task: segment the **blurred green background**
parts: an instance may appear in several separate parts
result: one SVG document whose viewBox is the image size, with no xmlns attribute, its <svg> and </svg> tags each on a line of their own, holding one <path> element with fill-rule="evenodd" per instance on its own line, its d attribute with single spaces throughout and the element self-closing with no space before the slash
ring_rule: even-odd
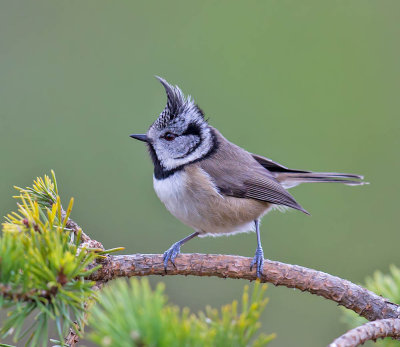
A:
<svg viewBox="0 0 400 347">
<path fill-rule="evenodd" d="M 192 231 L 168 213 L 152 189 L 152 165 L 144 146 L 127 137 L 132 132 L 145 132 L 164 107 L 166 99 L 163 88 L 152 75 L 157 74 L 180 86 L 185 93 L 193 95 L 211 121 L 227 138 L 250 151 L 269 157 L 293 168 L 365 174 L 370 186 L 352 187 L 337 185 L 303 185 L 290 191 L 313 216 L 309 217 L 295 211 L 285 213 L 273 212 L 264 219 L 261 231 L 266 258 L 315 268 L 359 283 L 376 269 L 387 271 L 389 263 L 399 263 L 399 162 L 400 1 L 390 1 L 182 1 L 154 2 L 132 1 L 29 1 L 1 0 L 0 7 L 0 212 L 5 214 L 15 208 L 13 185 L 29 186 L 33 178 L 55 169 L 65 204 L 71 195 L 77 199 L 72 216 L 88 233 L 108 247 L 126 246 L 126 253 L 160 253 Z M 279 334 L 272 346 L 323 346 L 346 330 L 340 322 L 340 310 L 335 304 L 309 294 L 272 286 L 268 291 L 270 302 L 262 319 L 264 332 Z M 197 311 L 207 304 L 218 306 L 240 297 L 245 281 L 210 278 L 154 277 L 152 282 L 165 281 L 170 301 Z M 184 246 L 182 252 L 226 253 L 253 256 L 256 244 L 254 233 L 229 237 L 196 239 Z"/>
</svg>

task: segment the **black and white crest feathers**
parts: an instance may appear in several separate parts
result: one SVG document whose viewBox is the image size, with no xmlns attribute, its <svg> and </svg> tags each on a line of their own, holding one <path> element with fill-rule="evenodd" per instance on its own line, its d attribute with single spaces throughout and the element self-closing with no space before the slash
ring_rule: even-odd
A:
<svg viewBox="0 0 400 347">
<path fill-rule="evenodd" d="M 168 123 L 172 121 L 179 115 L 185 116 L 187 114 L 196 115 L 204 119 L 204 115 L 202 110 L 196 105 L 190 96 L 186 97 L 178 86 L 173 86 L 169 84 L 166 80 L 158 76 L 156 76 L 165 89 L 167 96 L 167 104 L 165 108 L 157 119 L 154 124 L 157 128 L 162 129 L 166 127 Z"/>
<path fill-rule="evenodd" d="M 200 160 L 208 155 L 216 148 L 215 137 L 211 128 L 206 121 L 201 110 L 194 102 L 190 96 L 186 97 L 182 92 L 179 87 L 171 85 L 162 78 L 157 77 L 165 89 L 167 96 L 167 105 L 157 119 L 150 127 L 146 134 L 147 140 L 155 167 L 155 177 L 158 179 L 165 178 L 189 164 Z"/>
</svg>

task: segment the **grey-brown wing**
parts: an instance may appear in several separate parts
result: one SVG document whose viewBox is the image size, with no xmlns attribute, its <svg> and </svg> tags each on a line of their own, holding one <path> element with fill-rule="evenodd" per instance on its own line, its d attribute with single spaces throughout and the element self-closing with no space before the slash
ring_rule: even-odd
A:
<svg viewBox="0 0 400 347">
<path fill-rule="evenodd" d="M 301 211 L 308 214 L 306 210 L 298 204 L 291 194 L 286 191 L 275 179 L 266 177 L 259 177 L 253 177 L 248 180 L 244 180 L 244 184 L 246 191 L 245 197 L 250 198 L 256 199 L 269 202 L 275 204 L 287 206 Z"/>
<path fill-rule="evenodd" d="M 287 206 L 301 211 L 307 213 L 285 189 L 281 186 L 272 173 L 267 170 L 254 159 L 251 154 L 223 139 L 227 142 L 220 143 L 220 147 L 217 152 L 212 157 L 199 162 L 201 167 L 211 178 L 221 193 L 230 196 L 241 198 L 250 198 L 268 202 L 274 204 Z"/>
</svg>

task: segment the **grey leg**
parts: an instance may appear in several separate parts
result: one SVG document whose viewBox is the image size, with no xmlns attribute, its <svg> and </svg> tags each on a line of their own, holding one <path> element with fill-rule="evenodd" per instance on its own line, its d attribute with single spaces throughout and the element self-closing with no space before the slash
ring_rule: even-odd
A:
<svg viewBox="0 0 400 347">
<path fill-rule="evenodd" d="M 174 261 L 176 257 L 180 252 L 180 247 L 185 243 L 195 237 L 199 235 L 199 232 L 194 232 L 194 233 L 175 243 L 166 251 L 164 253 L 163 257 L 164 263 L 164 267 L 165 271 L 166 271 L 168 263 L 169 259 L 174 266 L 176 266 L 175 265 Z"/>
<path fill-rule="evenodd" d="M 257 246 L 254 258 L 253 259 L 250 266 L 250 270 L 252 270 L 254 265 L 256 265 L 256 273 L 258 278 L 261 278 L 264 261 L 264 255 L 261 243 L 259 227 L 259 220 L 254 221 L 255 225 L 257 238 Z"/>
</svg>

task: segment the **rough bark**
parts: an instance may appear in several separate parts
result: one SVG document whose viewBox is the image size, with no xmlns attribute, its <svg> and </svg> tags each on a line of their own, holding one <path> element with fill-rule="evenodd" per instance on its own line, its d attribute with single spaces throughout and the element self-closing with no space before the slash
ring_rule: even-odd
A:
<svg viewBox="0 0 400 347">
<path fill-rule="evenodd" d="M 347 332 L 341 336 L 331 343 L 328 347 L 355 347 L 365 343 L 366 341 L 371 340 L 376 340 L 380 338 L 390 337 L 395 338 L 400 338 L 400 319 L 384 319 L 370 322 L 351 330 Z"/>
<path fill-rule="evenodd" d="M 392 318 L 400 318 L 400 306 L 393 303 L 360 286 L 354 284 L 349 281 L 318 271 L 295 265 L 291 265 L 274 261 L 265 260 L 261 281 L 309 292 L 333 301 L 352 310 L 371 321 L 379 319 Z M 255 271 L 249 271 L 251 258 L 227 255 L 189 254 L 179 254 L 175 261 L 176 267 L 169 264 L 166 274 L 163 264 L 163 256 L 159 254 L 136 254 L 128 255 L 108 256 L 102 263 L 103 267 L 91 275 L 89 279 L 99 282 L 105 282 L 120 277 L 159 275 L 175 275 L 212 276 L 226 278 L 252 280 L 256 279 Z"/>
<path fill-rule="evenodd" d="M 275 261 L 265 260 L 261 282 L 268 282 L 278 286 L 284 286 L 309 292 L 335 302 L 355 312 L 369 320 L 373 321 L 355 329 L 351 330 L 334 341 L 329 347 L 354 347 L 364 343 L 365 341 L 385 337 L 400 338 L 400 306 L 364 288 L 344 279 L 326 273 L 296 265 L 287 264 Z M 190 254 L 179 254 L 175 261 L 175 265 L 169 264 L 165 272 L 162 254 L 136 254 L 114 256 L 110 255 L 97 261 L 103 266 L 87 278 L 96 282 L 95 288 L 100 289 L 106 282 L 121 277 L 160 275 L 174 275 L 213 276 L 223 278 L 253 280 L 257 279 L 255 271 L 250 271 L 251 258 L 228 255 Z M 104 249 L 103 245 L 99 242 L 82 233 L 81 238 L 83 242 L 82 247 Z M 71 328 L 65 342 L 70 347 L 75 347 L 79 340 L 77 333 Z M 76 234 L 82 230 L 74 221 L 68 219 L 67 226 Z"/>
</svg>

